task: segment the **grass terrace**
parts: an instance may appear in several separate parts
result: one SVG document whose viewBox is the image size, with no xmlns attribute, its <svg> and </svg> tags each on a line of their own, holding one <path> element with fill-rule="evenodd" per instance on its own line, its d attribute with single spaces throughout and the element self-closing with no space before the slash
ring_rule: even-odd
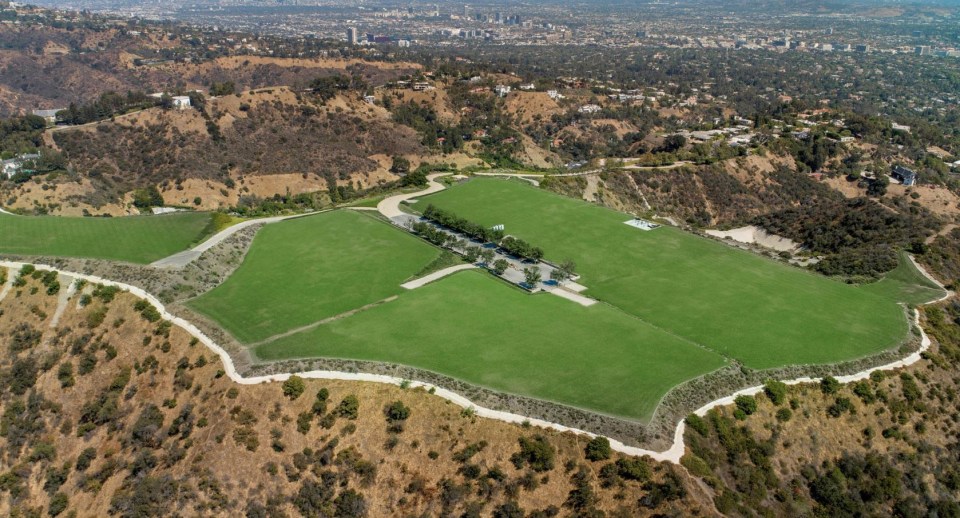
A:
<svg viewBox="0 0 960 518">
<path fill-rule="evenodd" d="M 208 237 L 215 231 L 211 222 L 212 218 L 209 213 L 184 212 L 171 214 L 109 218 L 97 217 L 16 216 L 0 213 L 0 253 L 13 255 L 74 257 L 104 259 L 146 264 L 184 250 Z"/>
<path fill-rule="evenodd" d="M 901 290 L 871 290 L 848 285 L 670 227 L 645 232 L 624 224 L 629 216 L 592 204 L 556 195 L 517 181 L 485 178 L 472 180 L 442 192 L 422 198 L 414 208 L 421 209 L 430 203 L 484 225 L 506 224 L 506 233 L 542 245 L 548 260 L 574 259 L 588 296 L 605 301 L 653 325 L 759 370 L 793 364 L 823 364 L 858 358 L 898 346 L 908 333 L 908 322 L 900 303 Z"/>
</svg>

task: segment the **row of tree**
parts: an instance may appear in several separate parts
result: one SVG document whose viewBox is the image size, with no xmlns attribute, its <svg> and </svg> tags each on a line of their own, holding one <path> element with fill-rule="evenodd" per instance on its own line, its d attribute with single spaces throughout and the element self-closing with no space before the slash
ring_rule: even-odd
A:
<svg viewBox="0 0 960 518">
<path fill-rule="evenodd" d="M 436 207 L 430 203 L 423 212 L 424 217 L 444 227 L 463 233 L 470 237 L 481 241 L 494 243 L 510 254 L 521 258 L 536 261 L 541 260 L 544 256 L 543 250 L 521 239 L 510 236 L 504 237 L 503 231 L 492 229 L 458 216 L 451 212 Z"/>
<path fill-rule="evenodd" d="M 462 233 L 472 238 L 485 242 L 499 243 L 504 237 L 503 231 L 495 230 L 491 229 L 457 216 L 451 212 L 438 208 L 430 203 L 424 210 L 422 216 L 442 226 Z"/>
</svg>

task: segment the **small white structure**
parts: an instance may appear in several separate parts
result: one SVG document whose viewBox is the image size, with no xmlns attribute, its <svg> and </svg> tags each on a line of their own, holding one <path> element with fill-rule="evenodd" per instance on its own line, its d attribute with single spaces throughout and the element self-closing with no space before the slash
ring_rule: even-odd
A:
<svg viewBox="0 0 960 518">
<path fill-rule="evenodd" d="M 376 97 L 372 95 L 367 95 L 363 97 L 363 100 L 367 103 L 373 105 L 376 101 Z"/>
<path fill-rule="evenodd" d="M 511 92 L 512 88 L 507 85 L 496 85 L 494 89 L 495 93 L 500 97 L 504 97 Z"/>
<path fill-rule="evenodd" d="M 647 231 L 653 230 L 660 227 L 661 225 L 639 218 L 634 218 L 634 219 L 623 222 L 628 225 L 642 230 Z"/>
<path fill-rule="evenodd" d="M 191 101 L 189 96 L 172 96 L 173 107 L 179 110 L 183 110 L 191 107 Z"/>
<path fill-rule="evenodd" d="M 520 90 L 529 91 L 530 91 L 535 89 L 535 85 L 532 83 L 528 83 L 530 84 L 523 84 L 519 86 Z"/>
<path fill-rule="evenodd" d="M 556 100 L 562 99 L 565 97 L 556 90 L 549 90 L 548 89 L 547 94 L 551 99 Z"/>
<path fill-rule="evenodd" d="M 584 114 L 591 114 L 596 113 L 601 111 L 601 106 L 594 104 L 588 104 L 581 106 L 578 110 L 578 112 Z"/>
<path fill-rule="evenodd" d="M 47 123 L 51 125 L 56 124 L 56 113 L 64 109 L 65 108 L 59 109 L 52 109 L 46 110 L 40 109 L 36 109 L 32 111 L 32 115 L 38 116 L 44 118 Z"/>
<path fill-rule="evenodd" d="M 2 161 L 2 169 L 0 169 L 0 174 L 6 178 L 10 178 L 21 171 L 25 163 L 27 162 L 36 160 L 40 158 L 40 154 L 22 154 L 16 157 Z"/>
</svg>

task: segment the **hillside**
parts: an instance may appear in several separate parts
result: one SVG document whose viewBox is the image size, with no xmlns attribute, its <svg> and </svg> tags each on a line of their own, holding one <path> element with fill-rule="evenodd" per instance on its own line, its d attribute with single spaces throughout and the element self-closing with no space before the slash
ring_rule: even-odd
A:
<svg viewBox="0 0 960 518">
<path fill-rule="evenodd" d="M 346 185 L 358 189 L 375 187 L 398 178 L 389 172 L 390 156 L 407 156 L 416 164 L 431 157 L 413 130 L 393 123 L 384 111 L 351 97 L 339 97 L 323 104 L 309 95 L 300 95 L 286 88 L 275 88 L 210 99 L 203 110 L 168 110 L 153 108 L 76 128 L 60 128 L 47 132 L 60 151 L 69 159 L 73 174 L 39 184 L 30 182 L 11 188 L 7 201 L 8 206 L 30 210 L 39 204 L 58 214 L 85 208 L 91 213 L 123 213 L 128 192 L 151 185 L 159 186 L 166 203 L 203 209 L 218 209 L 239 204 L 242 197 L 267 197 L 328 190 L 331 186 Z"/>
<path fill-rule="evenodd" d="M 225 375 L 219 358 L 178 328 L 161 321 L 129 295 L 87 285 L 70 297 L 66 277 L 59 292 L 50 295 L 40 273 L 29 276 L 0 302 L 0 345 L 6 353 L 0 363 L 5 386 L 0 396 L 3 413 L 0 440 L 0 512 L 130 516 L 187 514 L 201 516 L 325 515 L 334 512 L 339 516 L 482 515 L 519 516 L 519 508 L 535 517 L 569 512 L 629 516 L 711 514 L 710 505 L 697 503 L 700 492 L 681 468 L 640 459 L 586 460 L 582 437 L 480 419 L 425 391 L 369 383 L 311 380 L 288 384 L 238 385 Z"/>
</svg>

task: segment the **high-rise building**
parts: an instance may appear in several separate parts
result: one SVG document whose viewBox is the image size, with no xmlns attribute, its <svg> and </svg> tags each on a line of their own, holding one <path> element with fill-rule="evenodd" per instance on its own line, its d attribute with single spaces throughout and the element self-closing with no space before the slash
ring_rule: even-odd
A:
<svg viewBox="0 0 960 518">
<path fill-rule="evenodd" d="M 358 30 L 354 27 L 347 28 L 347 34 L 346 32 L 348 44 L 355 45 L 359 43 L 358 38 Z"/>
<path fill-rule="evenodd" d="M 916 47 L 915 48 L 915 54 L 920 55 L 930 55 L 931 47 L 929 46 L 918 46 Z"/>
<path fill-rule="evenodd" d="M 502 12 L 497 11 L 494 15 L 494 19 L 495 23 L 502 23 L 503 19 Z"/>
</svg>

